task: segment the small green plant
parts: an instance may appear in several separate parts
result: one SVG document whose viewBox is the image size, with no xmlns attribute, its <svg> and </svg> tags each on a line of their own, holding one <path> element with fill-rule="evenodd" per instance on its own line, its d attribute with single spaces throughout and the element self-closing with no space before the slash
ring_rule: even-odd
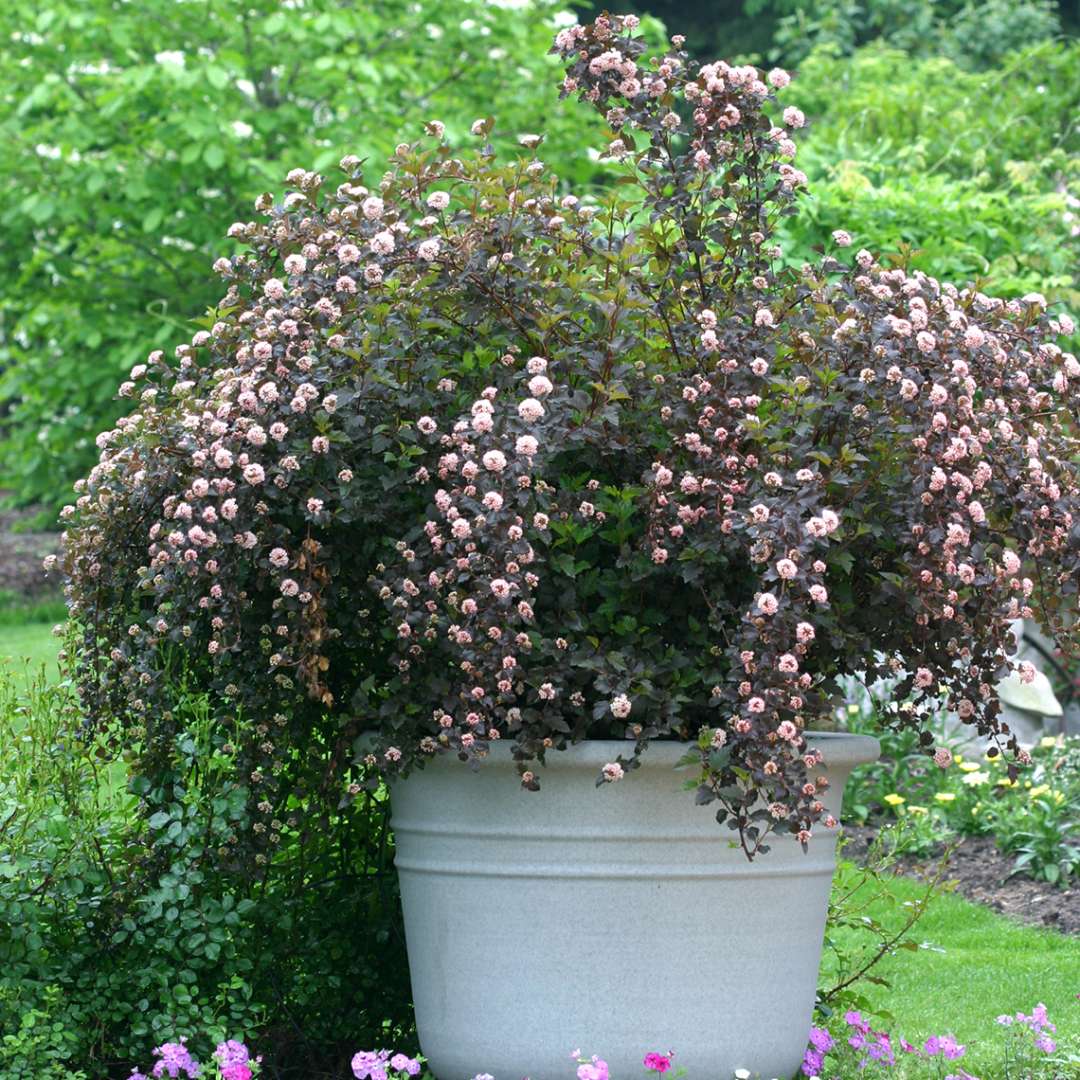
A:
<svg viewBox="0 0 1080 1080">
<path fill-rule="evenodd" d="M 882 758 L 858 770 L 845 794 L 845 818 L 862 823 L 904 821 L 904 852 L 928 857 L 959 836 L 993 835 L 1001 852 L 1016 856 L 1015 872 L 1063 886 L 1070 884 L 1080 872 L 1080 739 L 1048 736 L 1031 749 L 1032 769 L 1023 781 L 1011 779 L 999 757 L 981 756 L 973 760 L 970 746 L 953 745 L 951 768 L 929 766 L 909 733 L 890 730 L 886 723 L 891 713 L 906 706 L 891 702 L 892 684 L 884 682 L 871 693 L 848 687 L 860 700 L 844 709 L 844 718 L 854 730 L 868 730 L 871 724 L 881 724 Z M 948 741 L 941 726 L 941 741 Z"/>
<path fill-rule="evenodd" d="M 865 992 L 865 984 L 888 988 L 890 983 L 879 971 L 880 962 L 902 949 L 914 952 L 931 947 L 913 940 L 911 934 L 935 896 L 947 890 L 945 875 L 948 863 L 948 852 L 940 858 L 935 871 L 925 878 L 920 895 L 912 900 L 896 901 L 888 876 L 899 856 L 911 849 L 910 823 L 902 822 L 878 832 L 867 853 L 856 863 L 842 859 L 846 838 L 839 839 L 839 860 L 829 905 L 816 1010 L 823 1018 L 852 1009 L 867 1011 L 890 1020 L 888 1009 L 872 1005 Z M 883 904 L 888 905 L 888 917 L 879 914 Z"/>
<path fill-rule="evenodd" d="M 9 987 L 0 987 L 0 1017 L 15 1017 L 15 1022 L 5 1026 L 6 1033 L 0 1036 L 0 1075 L 6 1080 L 86 1080 L 86 1072 L 68 1066 L 81 1041 L 81 1035 L 70 1030 L 64 1019 L 58 1018 L 61 989 L 54 985 L 45 987 L 38 1007 L 23 1008 L 18 994 Z"/>
<path fill-rule="evenodd" d="M 999 846 L 1005 853 L 1016 854 L 1015 871 L 1055 884 L 1068 885 L 1072 876 L 1080 873 L 1080 821 L 1077 816 L 1078 808 L 1076 803 L 1069 804 L 1064 793 L 1043 783 L 1026 792 L 1026 804 L 1011 813 L 1005 807 L 996 816 L 996 830 Z"/>
</svg>

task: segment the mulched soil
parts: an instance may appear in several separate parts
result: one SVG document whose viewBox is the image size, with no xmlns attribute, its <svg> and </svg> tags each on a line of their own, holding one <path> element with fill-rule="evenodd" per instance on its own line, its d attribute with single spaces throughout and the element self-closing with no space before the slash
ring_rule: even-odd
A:
<svg viewBox="0 0 1080 1080">
<path fill-rule="evenodd" d="M 21 600 L 32 601 L 49 597 L 59 592 L 56 575 L 50 582 L 42 568 L 42 560 L 49 554 L 59 550 L 59 534 L 55 532 L 32 531 L 23 527 L 39 514 L 33 509 L 0 508 L 0 592 L 13 594 Z M 0 498 L 6 493 L 0 491 Z"/>
<path fill-rule="evenodd" d="M 1019 875 L 1011 876 L 1015 858 L 998 853 L 992 836 L 960 838 L 946 869 L 945 880 L 956 883 L 957 894 L 1021 922 L 1072 934 L 1080 934 L 1080 884 L 1066 889 Z M 897 872 L 919 879 L 931 877 L 937 871 L 938 859 L 904 856 L 894 866 Z M 844 854 L 856 862 L 865 853 L 875 834 L 873 827 L 845 827 L 845 834 L 850 837 Z"/>
</svg>

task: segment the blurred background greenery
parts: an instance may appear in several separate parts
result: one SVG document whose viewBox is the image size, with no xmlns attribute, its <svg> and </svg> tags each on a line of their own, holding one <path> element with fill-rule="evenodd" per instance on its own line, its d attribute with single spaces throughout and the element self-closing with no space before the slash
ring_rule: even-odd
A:
<svg viewBox="0 0 1080 1080">
<path fill-rule="evenodd" d="M 547 161 L 569 189 L 601 188 L 607 178 L 590 150 L 603 140 L 599 122 L 584 109 L 556 99 L 557 65 L 545 54 L 556 26 L 600 11 L 602 4 L 577 4 L 573 16 L 561 0 L 78 0 L 9 0 L 0 9 L 0 488 L 8 502 L 38 508 L 37 522 L 51 524 L 75 481 L 97 460 L 94 436 L 122 411 L 114 388 L 146 353 L 190 337 L 193 319 L 218 297 L 209 263 L 231 248 L 224 231 L 293 166 L 328 170 L 347 151 L 372 159 L 371 177 L 398 139 L 418 137 L 422 119 L 443 119 L 452 138 L 469 145 L 468 126 L 478 116 L 496 113 L 504 150 L 523 132 L 545 131 Z M 627 5 L 685 34 L 696 56 L 789 66 L 798 77 L 785 96 L 811 119 L 799 158 L 812 183 L 801 214 L 787 224 L 786 257 L 799 263 L 838 226 L 879 252 L 908 252 L 912 264 L 954 281 L 979 278 L 1004 296 L 1036 290 L 1076 310 L 1080 261 L 1080 49 L 1077 4 L 1032 0 L 641 0 Z"/>
</svg>

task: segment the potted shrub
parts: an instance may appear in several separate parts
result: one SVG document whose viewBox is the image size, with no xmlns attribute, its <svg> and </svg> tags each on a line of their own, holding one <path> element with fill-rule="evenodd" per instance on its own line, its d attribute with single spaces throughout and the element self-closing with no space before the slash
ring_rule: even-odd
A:
<svg viewBox="0 0 1080 1080">
<path fill-rule="evenodd" d="M 603 113 L 621 180 L 597 201 L 564 190 L 538 157 L 541 135 L 522 135 L 519 159 L 500 164 L 489 142 L 490 118 L 473 124 L 476 150 L 458 154 L 436 121 L 376 176 L 346 157 L 340 184 L 297 168 L 284 198 L 259 197 L 259 219 L 228 230 L 245 247 L 214 264 L 228 291 L 175 362 L 156 351 L 121 388 L 136 410 L 100 439 L 102 460 L 80 487 L 63 554 L 84 700 L 91 718 L 114 718 L 143 764 L 166 761 L 179 726 L 170 704 L 179 673 L 208 692 L 219 747 L 259 822 L 220 855 L 256 872 L 270 860 L 293 807 L 328 807 L 390 781 L 421 1047 L 438 1075 L 561 1076 L 571 1048 L 588 1043 L 621 1068 L 638 1068 L 643 1049 L 669 1049 L 701 1076 L 743 1066 L 779 1075 L 799 1065 L 810 1019 L 842 784 L 851 766 L 876 754 L 874 739 L 810 732 L 828 712 L 836 675 L 901 673 L 900 698 L 941 697 L 998 749 L 1024 757 L 1000 719 L 993 684 L 1011 669 L 1010 619 L 1036 618 L 1063 643 L 1077 638 L 1066 613 L 1079 578 L 1075 420 L 1080 366 L 1058 343 L 1074 326 L 1035 295 L 1006 303 L 849 250 L 845 233 L 815 265 L 788 267 L 773 234 L 806 180 L 792 163 L 801 112 L 777 103 L 787 73 L 688 61 L 679 37 L 653 57 L 628 16 L 561 31 L 554 46 L 568 67 L 562 92 Z M 919 708 L 894 715 L 897 725 L 924 723 Z"/>
</svg>

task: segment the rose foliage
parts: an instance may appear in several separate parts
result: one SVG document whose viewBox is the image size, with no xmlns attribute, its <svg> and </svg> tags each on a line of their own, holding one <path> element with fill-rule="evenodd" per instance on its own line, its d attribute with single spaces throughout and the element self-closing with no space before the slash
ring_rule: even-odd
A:
<svg viewBox="0 0 1080 1080">
<path fill-rule="evenodd" d="M 271 857 L 284 807 L 309 798 L 337 801 L 445 752 L 480 765 L 494 740 L 511 740 L 524 788 L 538 789 L 544 755 L 583 738 L 623 739 L 626 749 L 597 778 L 612 783 L 634 768 L 653 738 L 686 740 L 698 792 L 753 856 L 775 832 L 807 842 L 816 823 L 832 826 L 821 801 L 821 755 L 803 734 L 827 709 L 835 675 L 905 673 L 898 694 L 946 702 L 1000 750 L 1020 750 L 1000 718 L 993 684 L 1011 669 L 1009 619 L 1036 618 L 1070 648 L 1080 564 L 1076 419 L 1080 403 L 1080 363 L 1056 343 L 1074 327 L 1036 294 L 1008 303 L 848 251 L 844 232 L 818 263 L 787 272 L 773 234 L 781 217 L 795 213 L 805 177 L 792 163 L 802 112 L 779 104 L 787 73 L 689 61 L 679 37 L 652 57 L 632 17 L 602 17 L 555 39 L 568 71 L 561 91 L 602 112 L 612 133 L 603 153 L 623 165 L 622 183 L 596 205 L 568 193 L 537 156 L 542 136 L 522 136 L 519 159 L 500 164 L 480 120 L 473 152 L 454 151 L 434 121 L 419 142 L 400 144 L 382 176 L 346 157 L 340 185 L 294 169 L 284 198 L 259 197 L 258 220 L 231 226 L 247 252 L 214 264 L 228 288 L 175 363 L 155 351 L 121 388 L 136 410 L 100 437 L 101 457 L 70 509 L 64 560 L 85 705 L 91 718 L 117 717 L 144 768 L 166 757 L 177 727 L 170 704 L 178 672 L 213 695 L 222 748 L 260 821 L 244 849 L 260 863 Z M 922 724 L 918 706 L 895 722 Z"/>
</svg>

